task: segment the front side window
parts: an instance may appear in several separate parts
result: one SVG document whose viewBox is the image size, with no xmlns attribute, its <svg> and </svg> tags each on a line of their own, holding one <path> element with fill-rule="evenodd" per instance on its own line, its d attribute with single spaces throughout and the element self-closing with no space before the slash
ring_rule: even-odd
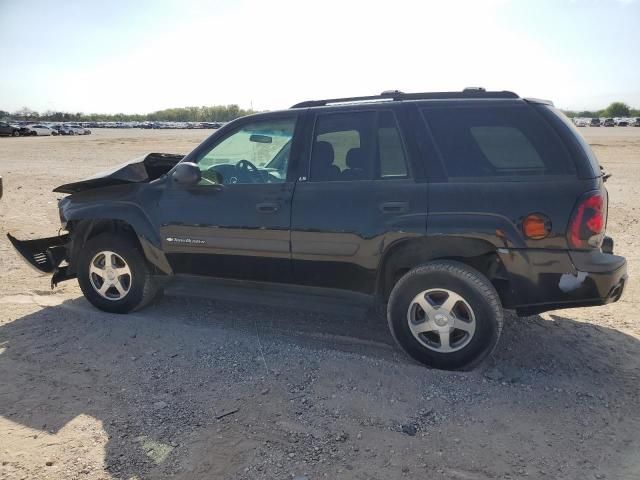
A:
<svg viewBox="0 0 640 480">
<path fill-rule="evenodd" d="M 259 121 L 247 124 L 234 131 L 218 143 L 210 150 L 201 156 L 197 162 L 202 174 L 201 186 L 219 183 L 227 184 L 246 183 L 281 183 L 286 181 L 287 171 L 292 141 L 296 122 L 296 118 L 290 118 Z"/>
</svg>

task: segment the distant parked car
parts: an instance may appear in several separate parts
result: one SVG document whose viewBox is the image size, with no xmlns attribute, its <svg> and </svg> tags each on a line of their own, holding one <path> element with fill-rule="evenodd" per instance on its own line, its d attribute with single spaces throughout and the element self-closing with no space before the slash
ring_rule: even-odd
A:
<svg viewBox="0 0 640 480">
<path fill-rule="evenodd" d="M 640 127 L 640 117 L 637 117 L 631 121 L 630 125 L 636 127 Z"/>
<path fill-rule="evenodd" d="M 625 118 L 621 119 L 618 119 L 616 122 L 616 126 L 621 127 L 625 127 L 629 125 L 629 121 Z"/>
<path fill-rule="evenodd" d="M 221 127 L 221 124 L 217 122 L 203 122 L 201 128 L 210 129 L 217 129 Z"/>
<path fill-rule="evenodd" d="M 67 125 L 63 124 L 56 127 L 61 135 L 75 135 L 76 133 L 74 129 Z"/>
<path fill-rule="evenodd" d="M 92 133 L 84 128 L 77 124 L 63 124 L 60 129 L 61 133 L 65 134 L 66 135 L 82 135 L 87 134 L 86 132 Z"/>
<path fill-rule="evenodd" d="M 605 118 L 602 123 L 602 126 L 607 127 L 614 127 L 615 125 L 615 123 L 613 119 L 611 118 Z"/>
<path fill-rule="evenodd" d="M 91 131 L 78 124 L 68 124 L 68 126 L 72 128 L 74 130 L 75 134 L 82 135 L 90 134 L 92 132 Z"/>
<path fill-rule="evenodd" d="M 22 128 L 29 130 L 29 135 L 34 136 L 49 136 L 54 135 L 54 131 L 51 127 L 45 125 L 39 124 L 34 125 L 28 125 Z M 57 135 L 56 131 L 55 135 Z"/>
<path fill-rule="evenodd" d="M 589 126 L 592 127 L 599 127 L 601 126 L 601 122 L 599 118 L 591 118 L 589 122 Z"/>
<path fill-rule="evenodd" d="M 583 118 L 578 118 L 580 119 L 574 119 L 574 124 L 578 127 L 584 127 L 588 126 L 588 120 Z"/>
<path fill-rule="evenodd" d="M 59 124 L 53 124 L 49 126 L 51 127 L 53 131 L 57 132 L 58 135 L 64 135 L 68 134 L 63 130 L 63 125 Z"/>
<path fill-rule="evenodd" d="M 20 128 L 14 125 L 4 122 L 0 122 L 0 135 L 11 136 L 17 137 L 21 135 L 20 130 Z"/>
</svg>

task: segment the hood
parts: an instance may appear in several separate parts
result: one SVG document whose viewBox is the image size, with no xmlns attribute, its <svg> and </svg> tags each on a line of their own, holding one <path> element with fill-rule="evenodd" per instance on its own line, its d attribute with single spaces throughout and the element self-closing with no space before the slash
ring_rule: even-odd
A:
<svg viewBox="0 0 640 480">
<path fill-rule="evenodd" d="M 160 153 L 151 153 L 147 155 L 125 163 L 115 168 L 76 182 L 66 184 L 56 187 L 53 192 L 73 194 L 92 189 L 129 183 L 142 183 L 149 182 L 156 179 L 169 172 L 185 155 Z"/>
</svg>

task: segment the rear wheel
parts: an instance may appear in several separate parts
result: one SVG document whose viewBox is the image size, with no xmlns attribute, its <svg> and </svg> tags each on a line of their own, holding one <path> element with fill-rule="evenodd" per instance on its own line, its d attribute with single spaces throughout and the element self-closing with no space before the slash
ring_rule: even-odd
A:
<svg viewBox="0 0 640 480">
<path fill-rule="evenodd" d="M 390 329 L 398 344 L 412 357 L 418 361 L 432 367 L 450 370 L 473 368 L 491 353 L 496 345 L 503 325 L 503 312 L 497 292 L 488 279 L 479 272 L 458 262 L 448 261 L 437 261 L 419 267 L 409 272 L 398 281 L 389 298 L 387 314 Z"/>
<path fill-rule="evenodd" d="M 12 136 L 14 137 L 18 137 L 20 136 L 20 132 L 16 130 L 12 132 Z"/>
<path fill-rule="evenodd" d="M 128 238 L 110 233 L 104 233 L 90 239 L 80 253 L 76 267 L 79 284 L 86 298 L 96 307 L 101 310 L 113 313 L 127 313 L 143 307 L 155 298 L 158 290 L 150 272 L 143 254 L 137 244 Z"/>
</svg>

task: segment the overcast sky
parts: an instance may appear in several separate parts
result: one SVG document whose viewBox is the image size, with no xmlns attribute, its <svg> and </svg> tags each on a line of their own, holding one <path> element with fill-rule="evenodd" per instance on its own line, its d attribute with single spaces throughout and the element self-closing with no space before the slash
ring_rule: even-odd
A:
<svg viewBox="0 0 640 480">
<path fill-rule="evenodd" d="M 459 90 L 467 86 L 512 90 L 521 95 L 552 99 L 561 108 L 596 109 L 618 99 L 640 108 L 640 0 L 572 0 L 378 1 L 321 0 L 219 1 L 155 0 L 151 1 L 89 0 L 0 0 L 0 109 L 13 111 L 26 106 L 32 109 L 116 113 L 143 113 L 170 107 L 235 103 L 259 110 L 285 108 L 301 100 L 326 97 L 375 94 L 387 89 L 410 91 Z"/>
</svg>

